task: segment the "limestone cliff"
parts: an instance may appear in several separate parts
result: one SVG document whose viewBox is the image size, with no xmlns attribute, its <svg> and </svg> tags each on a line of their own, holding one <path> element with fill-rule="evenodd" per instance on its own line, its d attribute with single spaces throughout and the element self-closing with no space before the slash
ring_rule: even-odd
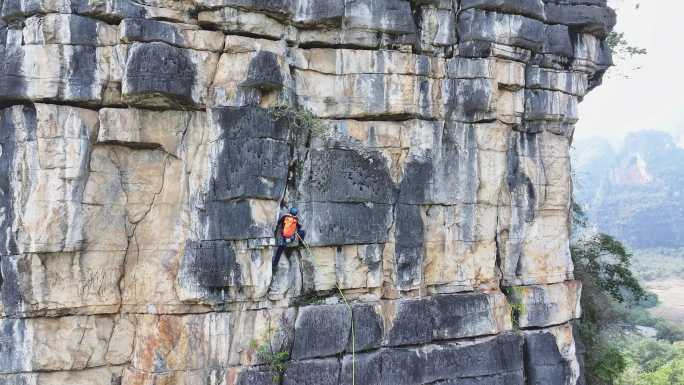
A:
<svg viewBox="0 0 684 385">
<path fill-rule="evenodd" d="M 0 0 L 0 254 L 1 258 L 0 385 L 269 384 L 276 380 L 288 385 L 378 384 L 395 385 L 457 385 L 577 384 L 583 382 L 571 324 L 579 315 L 580 284 L 574 281 L 568 243 L 571 188 L 569 150 L 580 99 L 599 82 L 611 59 L 603 40 L 616 21 L 605 0 Z M 312 253 L 294 249 L 271 282 L 272 227 L 283 209 L 298 206 Z M 263 347 L 290 355 L 281 373 L 269 355 L 257 352 Z M 343 303 L 336 285 L 352 305 Z"/>
</svg>

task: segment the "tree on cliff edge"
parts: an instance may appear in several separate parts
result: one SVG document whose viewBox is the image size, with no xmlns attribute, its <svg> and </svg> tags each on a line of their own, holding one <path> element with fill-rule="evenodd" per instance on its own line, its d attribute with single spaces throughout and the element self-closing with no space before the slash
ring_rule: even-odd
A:
<svg viewBox="0 0 684 385">
<path fill-rule="evenodd" d="M 585 348 L 585 373 L 587 385 L 613 385 L 627 366 L 626 358 L 610 339 L 611 335 L 620 332 L 620 315 L 613 304 L 614 302 L 623 303 L 628 296 L 631 301 L 638 301 L 647 294 L 630 270 L 632 256 L 620 241 L 606 234 L 592 232 L 588 229 L 586 216 L 580 206 L 573 202 L 572 208 L 574 232 L 578 236 L 571 246 L 571 253 L 575 269 L 575 277 L 583 283 L 583 291 L 581 299 L 582 315 L 579 331 L 581 342 Z"/>
</svg>

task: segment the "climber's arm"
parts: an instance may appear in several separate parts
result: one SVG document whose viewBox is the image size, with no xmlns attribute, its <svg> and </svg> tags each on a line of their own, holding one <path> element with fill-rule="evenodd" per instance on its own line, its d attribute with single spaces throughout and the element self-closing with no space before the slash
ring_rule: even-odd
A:
<svg viewBox="0 0 684 385">
<path fill-rule="evenodd" d="M 276 226 L 274 229 L 274 237 L 277 237 L 279 233 L 279 231 L 282 227 L 283 225 L 283 221 L 285 217 L 286 216 L 281 216 L 277 222 Z"/>
</svg>

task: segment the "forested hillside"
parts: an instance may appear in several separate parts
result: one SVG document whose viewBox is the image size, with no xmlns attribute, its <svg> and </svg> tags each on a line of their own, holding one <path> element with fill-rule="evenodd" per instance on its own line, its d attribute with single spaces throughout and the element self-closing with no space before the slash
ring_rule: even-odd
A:
<svg viewBox="0 0 684 385">
<path fill-rule="evenodd" d="M 667 133 L 658 131 L 641 131 L 627 136 L 621 149 L 615 150 L 608 141 L 600 139 L 589 139 L 576 142 L 574 148 L 575 196 L 579 203 L 584 207 L 591 222 L 596 224 L 601 231 L 613 235 L 633 248 L 684 247 L 684 152 L 684 148 L 678 139 Z"/>
</svg>

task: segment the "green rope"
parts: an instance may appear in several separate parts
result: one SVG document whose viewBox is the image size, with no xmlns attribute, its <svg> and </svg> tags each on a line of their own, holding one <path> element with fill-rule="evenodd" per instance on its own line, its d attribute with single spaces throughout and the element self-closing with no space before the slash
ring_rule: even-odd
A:
<svg viewBox="0 0 684 385">
<path fill-rule="evenodd" d="M 353 311 L 352 307 L 343 293 L 336 279 L 335 281 L 335 285 L 338 291 L 346 306 L 349 308 L 351 316 L 351 326 L 352 348 L 352 385 L 355 385 L 355 328 L 353 316 Z M 297 231 L 296 235 L 299 241 L 304 245 L 312 264 L 314 265 L 314 269 L 315 271 L 317 267 L 313 258 L 313 255 L 308 245 L 301 237 Z"/>
</svg>

